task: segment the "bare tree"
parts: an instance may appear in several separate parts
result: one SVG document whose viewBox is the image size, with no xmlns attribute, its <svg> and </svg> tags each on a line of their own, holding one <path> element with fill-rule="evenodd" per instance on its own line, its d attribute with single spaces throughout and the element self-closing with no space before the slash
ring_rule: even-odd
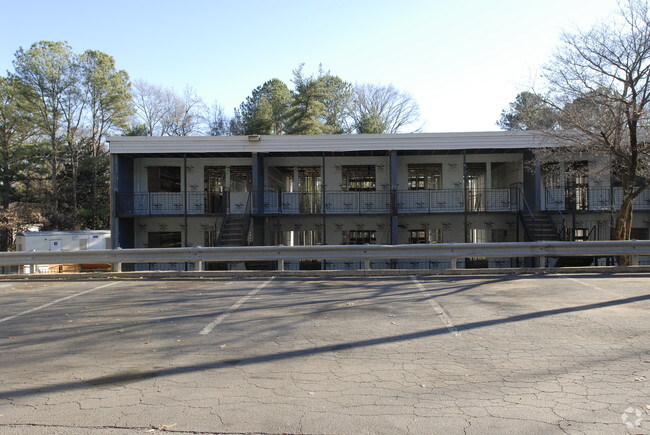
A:
<svg viewBox="0 0 650 435">
<path fill-rule="evenodd" d="M 187 136 L 200 133 L 200 129 L 205 122 L 205 117 L 204 115 L 206 111 L 204 102 L 192 88 L 188 87 L 181 97 L 172 91 L 166 91 L 167 99 L 166 101 L 169 107 L 161 123 L 161 135 L 170 136 Z"/>
<path fill-rule="evenodd" d="M 353 121 L 353 127 L 357 133 L 388 133 L 393 134 L 401 131 L 405 128 L 418 122 L 420 114 L 418 104 L 409 94 L 401 92 L 392 85 L 385 86 L 369 84 L 357 84 L 354 89 L 354 97 L 350 114 Z M 410 131 L 418 131 L 418 127 Z"/>
<path fill-rule="evenodd" d="M 132 91 L 133 103 L 135 110 L 135 116 L 139 124 L 145 125 L 147 136 L 157 136 L 162 135 L 163 122 L 173 107 L 171 103 L 172 97 L 171 93 L 167 90 L 159 86 L 151 84 L 141 80 L 138 80 L 132 83 Z"/>
<path fill-rule="evenodd" d="M 212 107 L 207 110 L 206 121 L 206 133 L 211 136 L 227 136 L 232 134 L 230 130 L 230 118 L 226 114 L 224 108 L 215 102 Z"/>
<path fill-rule="evenodd" d="M 543 99 L 560 114 L 559 121 L 560 127 L 547 132 L 563 146 L 557 151 L 576 155 L 583 153 L 599 153 L 609 156 L 612 169 L 623 191 L 622 206 L 617 212 L 614 239 L 629 239 L 631 234 L 633 201 L 650 183 L 650 156 L 648 111 L 650 100 L 650 19 L 647 0 L 628 0 L 621 3 L 617 16 L 606 23 L 598 24 L 587 31 L 565 32 L 562 36 L 562 43 L 545 69 L 545 77 L 548 83 L 548 90 Z"/>
<path fill-rule="evenodd" d="M 179 95 L 172 90 L 138 80 L 133 83 L 132 88 L 133 105 L 135 109 L 135 120 L 134 124 L 136 129 L 141 125 L 148 136 L 186 136 L 200 133 L 203 126 L 206 122 L 205 116 L 206 110 L 204 102 L 193 89 L 189 87 L 184 91 L 183 95 Z"/>
</svg>

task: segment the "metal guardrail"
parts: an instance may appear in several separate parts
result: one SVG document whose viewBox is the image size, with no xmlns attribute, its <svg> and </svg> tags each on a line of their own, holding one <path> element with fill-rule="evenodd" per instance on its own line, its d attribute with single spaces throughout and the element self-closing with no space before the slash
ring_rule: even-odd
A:
<svg viewBox="0 0 650 435">
<path fill-rule="evenodd" d="M 650 241 L 613 241 L 551 242 L 522 243 L 518 242 L 498 243 L 461 243 L 394 245 L 337 245 L 291 246 L 203 247 L 156 249 L 128 249 L 56 252 L 10 252 L 0 253 L 0 266 L 9 266 L 43 264 L 112 264 L 115 271 L 121 271 L 121 263 L 194 263 L 196 271 L 203 270 L 204 262 L 276 261 L 278 265 L 278 270 L 283 270 L 283 261 L 308 259 L 329 260 L 343 260 L 352 259 L 361 260 L 366 270 L 370 269 L 371 260 L 388 259 L 392 260 L 407 259 L 440 258 L 451 259 L 451 269 L 456 269 L 456 261 L 461 258 L 478 257 L 536 257 L 543 258 L 550 257 L 583 256 L 591 257 L 632 256 L 632 264 L 638 264 L 638 256 L 650 255 Z"/>
</svg>

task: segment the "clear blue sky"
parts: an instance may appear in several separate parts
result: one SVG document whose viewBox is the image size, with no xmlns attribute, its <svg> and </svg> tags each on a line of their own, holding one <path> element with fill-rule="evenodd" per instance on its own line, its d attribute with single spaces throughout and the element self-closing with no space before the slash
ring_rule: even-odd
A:
<svg viewBox="0 0 650 435">
<path fill-rule="evenodd" d="M 495 122 L 517 93 L 530 85 L 558 43 L 560 31 L 588 27 L 598 21 L 606 20 L 617 8 L 616 0 L 334 0 L 327 1 L 263 0 L 112 0 L 108 1 L 34 0 L 30 1 L 0 0 L 0 75 L 11 69 L 15 51 L 40 40 L 67 41 L 78 54 L 90 48 L 114 56 L 118 68 L 126 70 L 132 78 L 172 88 L 180 92 L 190 85 L 209 105 L 216 101 L 230 113 L 259 85 L 275 76 L 291 86 L 292 70 L 304 62 L 306 73 L 316 73 L 319 64 L 345 80 L 354 83 L 392 84 L 399 89 L 410 93 L 420 105 L 426 132 L 497 130 Z"/>
</svg>

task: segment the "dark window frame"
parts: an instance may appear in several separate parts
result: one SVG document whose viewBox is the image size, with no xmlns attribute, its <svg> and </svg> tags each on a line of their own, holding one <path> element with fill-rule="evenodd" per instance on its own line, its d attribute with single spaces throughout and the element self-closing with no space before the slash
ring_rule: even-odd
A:
<svg viewBox="0 0 650 435">
<path fill-rule="evenodd" d="M 149 166 L 147 169 L 147 184 L 148 192 L 156 193 L 167 192 L 177 193 L 181 192 L 182 179 L 181 178 L 181 166 Z"/>
<path fill-rule="evenodd" d="M 343 243 L 345 245 L 353 245 L 372 244 L 376 244 L 377 241 L 376 236 L 376 230 L 350 230 L 343 233 L 344 238 Z"/>
<path fill-rule="evenodd" d="M 442 189 L 442 164 L 438 163 L 430 163 L 428 164 L 408 164 L 407 170 L 408 172 L 408 190 L 438 190 Z"/>
<path fill-rule="evenodd" d="M 342 177 L 342 182 L 341 186 L 343 191 L 376 191 L 376 165 L 347 165 L 341 167 Z"/>
</svg>

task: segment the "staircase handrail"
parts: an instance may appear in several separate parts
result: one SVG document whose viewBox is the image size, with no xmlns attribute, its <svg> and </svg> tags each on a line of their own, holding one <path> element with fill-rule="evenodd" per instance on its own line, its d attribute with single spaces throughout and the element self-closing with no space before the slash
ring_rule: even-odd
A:
<svg viewBox="0 0 650 435">
<path fill-rule="evenodd" d="M 217 237 L 215 241 L 215 246 L 220 246 L 223 241 L 224 228 L 230 211 L 230 194 L 229 190 L 224 190 L 224 199 L 223 199 L 225 207 L 224 208 L 224 212 L 222 220 Z"/>
<path fill-rule="evenodd" d="M 525 207 L 533 221 L 535 221 L 535 217 L 524 195 L 522 193 L 521 197 L 523 201 Z"/>
<path fill-rule="evenodd" d="M 549 210 L 545 210 L 545 212 L 553 226 L 555 230 L 559 240 L 564 241 L 566 240 L 566 222 L 564 216 L 561 212 L 562 211 L 557 210 L 562 220 L 562 225 L 559 229 L 555 222 L 551 213 Z"/>
<path fill-rule="evenodd" d="M 246 204 L 244 211 L 245 221 L 242 230 L 242 237 L 244 244 L 248 239 L 248 235 L 250 230 L 251 218 L 252 220 L 251 213 L 251 199 L 252 195 L 249 191 Z"/>
<path fill-rule="evenodd" d="M 587 240 L 591 240 L 592 233 L 593 233 L 597 230 L 597 226 L 595 225 L 593 225 L 591 229 L 589 231 L 587 235 Z"/>
</svg>

